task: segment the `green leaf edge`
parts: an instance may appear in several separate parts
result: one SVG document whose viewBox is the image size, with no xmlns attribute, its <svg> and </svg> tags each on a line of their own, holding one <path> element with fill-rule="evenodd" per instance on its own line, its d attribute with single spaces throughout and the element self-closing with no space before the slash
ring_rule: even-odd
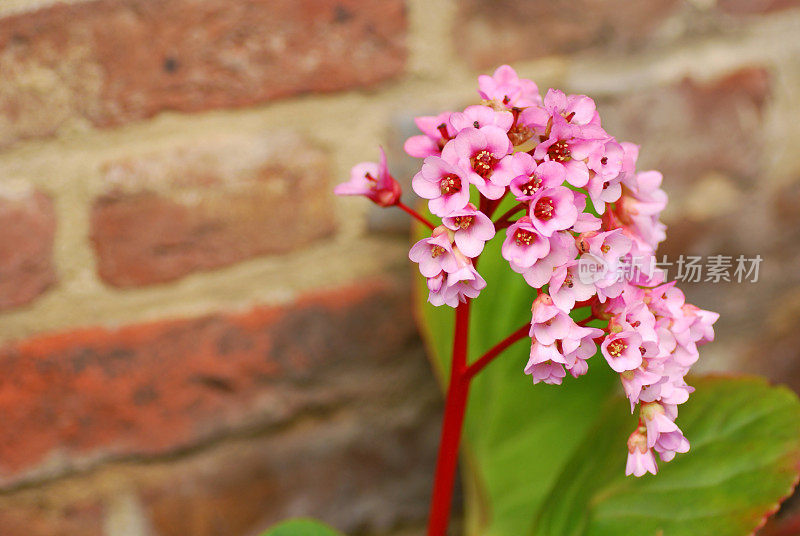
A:
<svg viewBox="0 0 800 536">
<path fill-rule="evenodd" d="M 296 518 L 287 520 L 281 522 L 268 529 L 260 536 L 341 536 L 341 533 L 317 520 L 310 518 Z"/>
<path fill-rule="evenodd" d="M 783 392 L 794 402 L 798 409 L 798 415 L 800 418 L 800 398 L 797 393 L 783 384 L 778 384 L 769 380 L 762 376 L 747 374 L 725 373 L 709 373 L 698 377 L 710 382 L 734 380 L 739 381 L 757 383 L 765 387 Z M 794 479 L 784 494 L 777 499 L 774 505 L 767 509 L 761 519 L 757 521 L 756 525 L 748 536 L 755 536 L 758 531 L 765 526 L 769 518 L 779 510 L 782 503 L 792 496 L 800 483 L 800 438 L 798 438 L 795 450 L 787 453 L 787 457 L 791 459 L 793 453 L 793 463 Z"/>
</svg>

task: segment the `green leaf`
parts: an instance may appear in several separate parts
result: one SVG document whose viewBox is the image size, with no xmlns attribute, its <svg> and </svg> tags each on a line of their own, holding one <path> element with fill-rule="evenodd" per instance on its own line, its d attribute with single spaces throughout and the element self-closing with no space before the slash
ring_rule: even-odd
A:
<svg viewBox="0 0 800 536">
<path fill-rule="evenodd" d="M 672 473 L 705 477 L 707 512 L 735 511 L 741 522 L 713 525 L 715 536 L 743 536 L 787 494 L 797 474 L 800 451 L 800 405 L 791 393 L 749 380 L 718 380 L 697 382 L 698 390 L 681 409 L 678 422 L 693 444 L 692 451 L 662 466 L 661 474 L 656 479 L 624 477 L 627 435 L 636 427 L 636 420 L 620 395 L 619 380 L 599 354 L 589 360 L 589 374 L 578 379 L 566 378 L 562 386 L 533 385 L 523 371 L 529 352 L 529 339 L 522 339 L 492 363 L 473 380 L 465 423 L 464 472 L 466 495 L 466 534 L 478 536 L 559 535 L 654 535 L 672 506 L 690 508 L 699 498 L 688 489 L 669 490 Z M 503 236 L 497 236 L 488 245 L 477 267 L 489 285 L 472 304 L 469 353 L 472 361 L 528 320 L 535 293 L 499 256 Z M 454 316 L 452 308 L 429 306 L 424 279 L 418 278 L 415 311 L 441 384 L 448 378 Z M 653 497 L 633 492 L 641 487 L 659 492 L 665 506 L 650 519 L 643 505 Z M 714 487 L 712 483 L 728 474 L 735 485 L 748 485 L 757 491 L 741 497 L 727 490 L 725 481 Z M 713 532 L 680 532 L 687 527 L 670 518 L 662 536 L 704 534 Z M 773 465 L 752 452 L 762 450 L 772 444 Z M 696 511 L 675 511 L 684 517 L 701 516 L 699 503 Z M 716 442 L 711 439 L 714 430 L 726 431 Z M 763 482 L 747 482 L 760 470 Z M 743 399 L 751 402 L 736 412 Z M 730 428 L 742 422 L 742 430 Z M 716 404 L 718 412 L 707 411 Z M 749 417 L 763 419 L 749 423 Z M 708 518 L 698 517 L 699 525 Z"/>
<path fill-rule="evenodd" d="M 341 536 L 339 532 L 319 522 L 309 519 L 293 519 L 281 523 L 273 527 L 261 536 Z"/>
<path fill-rule="evenodd" d="M 692 445 L 690 452 L 660 466 L 659 475 L 634 479 L 621 474 L 626 452 L 621 447 L 631 430 L 620 416 L 626 412 L 627 402 L 620 399 L 614 401 L 566 466 L 543 506 L 535 534 L 541 536 L 616 536 L 625 534 L 698 536 L 712 534 L 719 536 L 751 534 L 791 491 L 796 482 L 800 451 L 800 412 L 796 395 L 787 389 L 770 387 L 761 378 L 705 378 L 692 381 L 697 390 L 680 410 L 679 423 Z"/>
</svg>

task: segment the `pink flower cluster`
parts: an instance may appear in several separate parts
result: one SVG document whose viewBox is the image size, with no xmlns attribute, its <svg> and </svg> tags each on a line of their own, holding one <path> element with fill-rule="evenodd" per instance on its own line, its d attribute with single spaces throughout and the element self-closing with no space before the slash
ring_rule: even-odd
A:
<svg viewBox="0 0 800 536">
<path fill-rule="evenodd" d="M 675 422 L 678 407 L 693 392 L 683 379 L 698 356 L 697 346 L 714 339 L 712 326 L 719 315 L 686 304 L 682 292 L 655 270 L 654 252 L 665 236 L 665 227 L 658 218 L 667 201 L 658 171 L 636 172 L 638 146 L 617 140 L 603 129 L 593 99 L 550 89 L 542 100 L 535 82 L 520 78 L 510 66 L 502 66 L 492 75 L 479 77 L 480 104 L 469 106 L 462 111 L 416 118 L 421 133 L 406 140 L 406 153 L 425 160 L 412 181 L 413 191 L 428 202 L 429 211 L 443 222 L 412 247 L 409 256 L 427 280 L 431 304 L 453 306 L 478 296 L 487 285 L 474 266 L 486 243 L 504 229 L 502 256 L 538 293 L 532 308 L 530 358 L 524 370 L 537 383 L 560 384 L 567 373 L 576 378 L 588 372 L 588 360 L 600 350 L 608 365 L 618 374 L 633 411 L 639 405 L 639 425 L 629 439 L 627 474 L 657 473 L 654 451 L 666 462 L 690 446 Z M 382 160 L 380 165 L 365 163 L 355 166 L 350 182 L 340 186 L 336 193 L 365 195 L 384 207 L 398 202 L 400 192 Z M 492 219 L 502 200 L 513 200 L 513 206 L 500 216 Z"/>
</svg>

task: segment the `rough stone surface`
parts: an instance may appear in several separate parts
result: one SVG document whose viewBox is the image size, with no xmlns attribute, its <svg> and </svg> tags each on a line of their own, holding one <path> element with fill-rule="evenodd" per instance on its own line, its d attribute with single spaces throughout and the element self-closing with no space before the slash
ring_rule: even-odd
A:
<svg viewBox="0 0 800 536">
<path fill-rule="evenodd" d="M 54 207 L 51 198 L 35 190 L 13 191 L 4 191 L 0 183 L 0 310 L 12 308 L 29 303 L 55 283 L 56 275 L 53 260 L 53 244 L 56 222 Z"/>
<path fill-rule="evenodd" d="M 0 146 L 19 139 L 52 135 L 65 125 L 78 121 L 104 127 L 146 118 L 165 110 L 192 112 L 216 108 L 247 106 L 308 91 L 323 92 L 370 86 L 398 75 L 404 70 L 406 19 L 403 0 L 256 0 L 232 3 L 224 0 L 99 0 L 59 5 L 0 18 Z"/>
<path fill-rule="evenodd" d="M 100 276 L 108 283 L 122 287 L 147 285 L 172 280 L 197 270 L 207 270 L 261 255 L 284 253 L 305 247 L 315 240 L 332 235 L 334 227 L 327 156 L 291 132 L 257 137 L 224 136 L 158 153 L 108 163 L 103 170 L 108 192 L 95 201 L 91 217 L 92 233 Z"/>
</svg>

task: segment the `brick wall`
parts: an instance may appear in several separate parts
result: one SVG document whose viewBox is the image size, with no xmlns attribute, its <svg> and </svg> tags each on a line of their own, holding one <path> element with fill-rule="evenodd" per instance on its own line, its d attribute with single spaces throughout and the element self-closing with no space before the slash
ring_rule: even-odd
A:
<svg viewBox="0 0 800 536">
<path fill-rule="evenodd" d="M 795 322 L 800 310 L 800 90 L 800 2 L 793 0 L 661 0 L 643 3 L 621 1 L 467 0 L 177 0 L 7 0 L 0 4 L 0 520 L 2 536 L 248 536 L 286 515 L 315 515 L 355 534 L 416 533 L 425 517 L 438 426 L 439 398 L 410 315 L 405 218 L 352 199 L 334 199 L 330 191 L 354 162 L 377 158 L 377 142 L 386 146 L 394 172 L 408 177 L 414 163 L 401 155 L 402 139 L 412 132 L 412 115 L 465 105 L 474 99 L 475 75 L 506 61 L 540 84 L 594 95 L 609 131 L 642 145 L 641 165 L 662 169 L 669 195 L 667 254 L 763 256 L 759 284 L 685 285 L 691 301 L 722 313 L 718 342 L 703 350 L 702 368 L 760 372 L 800 390 L 800 338 Z"/>
</svg>

